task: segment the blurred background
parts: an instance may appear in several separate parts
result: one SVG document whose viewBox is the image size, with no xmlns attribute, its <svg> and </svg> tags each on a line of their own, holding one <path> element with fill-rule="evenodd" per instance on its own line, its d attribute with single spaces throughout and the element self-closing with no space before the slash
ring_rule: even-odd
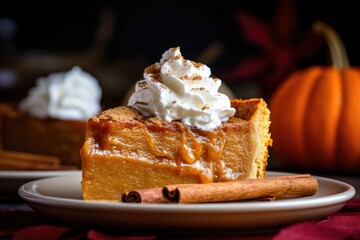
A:
<svg viewBox="0 0 360 240">
<path fill-rule="evenodd" d="M 43 3 L 16 1 L 1 4 L 0 11 L 0 101 L 17 101 L 25 96 L 37 78 L 53 72 L 70 70 L 71 66 L 78 65 L 98 79 L 104 91 L 103 105 L 107 107 L 116 106 L 123 102 L 127 92 L 133 83 L 141 79 L 145 67 L 159 60 L 163 52 L 171 47 L 180 46 L 185 58 L 203 62 L 211 68 L 213 74 L 222 79 L 233 91 L 238 98 L 261 97 L 267 98 L 285 76 L 296 69 L 315 64 L 325 65 L 329 63 L 326 46 L 311 30 L 312 24 L 318 20 L 324 21 L 336 29 L 343 39 L 352 65 L 360 65 L 359 43 L 360 38 L 357 28 L 360 18 L 353 1 L 331 2 L 325 1 L 279 0 L 261 1 L 257 0 L 247 1 L 224 0 L 220 1 L 122 1 L 88 1 L 84 2 L 48 1 Z"/>
<path fill-rule="evenodd" d="M 328 49 L 323 38 L 314 33 L 311 26 L 317 21 L 321 21 L 333 27 L 343 40 L 352 66 L 360 66 L 360 35 L 358 29 L 360 18 L 355 1 L 270 0 L 266 1 L 255 0 L 243 1 L 230 0 L 214 1 L 145 1 L 139 0 L 70 2 L 66 1 L 47 1 L 41 2 L 15 1 L 0 4 L 0 101 L 17 102 L 26 96 L 28 91 L 35 83 L 36 79 L 54 72 L 67 71 L 77 65 L 97 78 L 103 90 L 102 105 L 106 108 L 126 104 L 135 82 L 142 79 L 144 68 L 160 60 L 162 53 L 172 47 L 180 46 L 184 58 L 207 64 L 211 69 L 213 75 L 221 79 L 235 97 L 245 99 L 255 97 L 261 97 L 268 100 L 276 88 L 293 72 L 314 65 L 329 65 L 330 61 Z M 268 161 L 276 170 L 276 161 Z"/>
</svg>

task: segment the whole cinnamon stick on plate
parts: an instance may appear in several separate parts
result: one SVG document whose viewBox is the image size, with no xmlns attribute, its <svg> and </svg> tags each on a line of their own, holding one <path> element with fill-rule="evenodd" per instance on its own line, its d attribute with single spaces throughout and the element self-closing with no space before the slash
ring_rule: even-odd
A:
<svg viewBox="0 0 360 240">
<path fill-rule="evenodd" d="M 177 186 L 168 186 L 163 188 L 163 197 L 170 202 L 177 203 L 194 203 L 217 202 L 225 202 L 269 197 L 292 196 L 304 196 L 316 194 L 318 187 L 318 183 L 316 178 L 308 175 L 302 175 L 298 176 L 297 175 L 285 177 L 283 176 L 260 179 L 252 179 L 236 181 L 204 184 L 193 184 Z"/>
<path fill-rule="evenodd" d="M 252 179 L 218 183 L 198 184 L 188 184 L 172 185 L 161 188 L 144 189 L 131 191 L 122 195 L 122 202 L 149 203 L 191 203 L 214 202 L 225 202 L 249 199 L 260 199 L 284 196 L 301 196 L 312 195 L 316 193 L 318 188 L 318 183 L 315 177 L 313 177 L 308 174 L 297 174 L 299 175 L 280 176 L 261 179 Z"/>
</svg>

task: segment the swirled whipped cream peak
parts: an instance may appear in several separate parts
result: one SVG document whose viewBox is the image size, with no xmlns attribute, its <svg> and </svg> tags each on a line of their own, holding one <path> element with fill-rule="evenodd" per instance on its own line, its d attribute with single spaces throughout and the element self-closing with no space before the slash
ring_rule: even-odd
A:
<svg viewBox="0 0 360 240">
<path fill-rule="evenodd" d="M 163 54 L 160 61 L 146 68 L 144 72 L 144 79 L 138 82 L 135 87 L 135 91 L 128 101 L 128 105 L 138 110 L 146 117 L 157 116 L 164 120 L 168 121 L 179 120 L 184 124 L 192 126 L 202 130 L 211 130 L 220 126 L 222 122 L 226 122 L 231 117 L 235 114 L 235 109 L 231 108 L 230 99 L 224 94 L 217 92 L 222 83 L 220 79 L 210 77 L 211 73 L 210 68 L 203 64 L 184 59 L 180 51 L 180 47 L 170 49 Z"/>
<path fill-rule="evenodd" d="M 53 73 L 47 76 L 37 79 L 35 88 L 30 89 L 28 96 L 20 102 L 19 107 L 21 111 L 38 118 L 53 118 L 65 120 L 86 120 L 92 116 L 100 112 L 101 108 L 100 102 L 102 94 L 102 91 L 96 79 L 88 73 L 83 71 L 80 67 L 76 66 L 67 72 L 63 72 Z"/>
</svg>

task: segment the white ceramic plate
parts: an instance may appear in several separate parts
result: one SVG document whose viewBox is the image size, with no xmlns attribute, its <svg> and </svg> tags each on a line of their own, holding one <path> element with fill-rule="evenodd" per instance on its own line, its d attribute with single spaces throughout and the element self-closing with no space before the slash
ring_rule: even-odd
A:
<svg viewBox="0 0 360 240">
<path fill-rule="evenodd" d="M 74 176 L 64 176 L 33 181 L 25 184 L 19 188 L 19 195 L 35 210 L 48 216 L 69 222 L 120 229 L 125 229 L 175 231 L 180 230 L 207 231 L 234 230 L 271 229 L 301 221 L 322 219 L 331 214 L 341 209 L 347 201 L 355 195 L 355 190 L 351 185 L 332 179 L 317 177 L 319 184 L 319 191 L 313 196 L 294 198 L 285 198 L 272 201 L 254 201 L 223 203 L 193 204 L 157 204 L 115 203 L 88 201 L 82 200 L 81 179 L 81 174 Z M 268 176 L 287 175 L 292 173 L 268 172 Z"/>
<path fill-rule="evenodd" d="M 38 179 L 59 176 L 77 175 L 81 174 L 81 171 L 65 170 L 67 171 L 9 171 L 0 171 L 0 188 L 1 198 L 9 198 L 18 197 L 18 190 L 20 186 L 30 181 L 36 180 Z"/>
</svg>

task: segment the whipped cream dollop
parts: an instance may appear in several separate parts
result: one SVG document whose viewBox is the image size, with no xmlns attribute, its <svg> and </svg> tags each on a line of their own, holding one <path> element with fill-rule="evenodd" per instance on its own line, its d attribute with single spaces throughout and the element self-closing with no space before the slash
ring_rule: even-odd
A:
<svg viewBox="0 0 360 240">
<path fill-rule="evenodd" d="M 30 89 L 28 96 L 20 102 L 19 106 L 20 110 L 38 118 L 46 118 L 48 117 L 65 120 L 86 120 L 92 116 L 100 112 L 101 108 L 100 102 L 102 94 L 102 91 L 96 79 L 88 73 L 83 71 L 80 67 L 76 66 L 67 72 L 53 73 L 47 76 L 37 79 L 35 88 Z"/>
<path fill-rule="evenodd" d="M 217 92 L 222 83 L 220 79 L 210 77 L 211 73 L 210 68 L 203 64 L 184 59 L 180 51 L 180 47 L 170 49 L 163 54 L 160 62 L 154 64 L 145 69 L 144 74 L 144 80 L 137 82 L 134 92 L 128 101 L 128 105 L 138 110 L 145 116 L 157 116 L 167 121 L 179 120 L 184 124 L 189 125 L 204 130 L 211 130 L 216 128 L 235 114 L 235 109 L 231 108 L 230 99 L 224 94 Z"/>
</svg>

